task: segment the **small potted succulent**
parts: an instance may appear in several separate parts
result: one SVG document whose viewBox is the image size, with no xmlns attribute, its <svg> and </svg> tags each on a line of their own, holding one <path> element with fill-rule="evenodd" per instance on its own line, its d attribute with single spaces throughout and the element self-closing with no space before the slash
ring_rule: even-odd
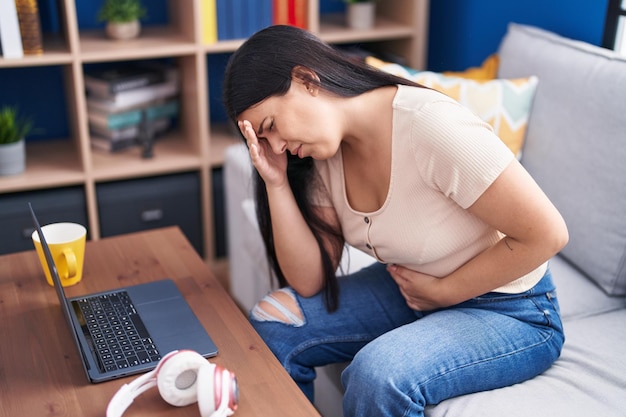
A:
<svg viewBox="0 0 626 417">
<path fill-rule="evenodd" d="M 146 10 L 142 5 L 140 0 L 105 0 L 98 13 L 98 20 L 107 22 L 105 31 L 109 38 L 119 40 L 131 39 L 137 37 L 141 30 L 141 25 L 139 19 L 143 18 L 146 14 Z"/>
<path fill-rule="evenodd" d="M 369 29 L 373 27 L 375 22 L 375 0 L 343 0 L 347 3 L 346 18 L 347 26 L 354 29 Z"/>
<path fill-rule="evenodd" d="M 0 175 L 4 176 L 18 174 L 24 171 L 26 155 L 25 152 L 25 136 L 33 129 L 33 121 L 19 116 L 16 107 L 4 106 L 0 111 Z"/>
</svg>

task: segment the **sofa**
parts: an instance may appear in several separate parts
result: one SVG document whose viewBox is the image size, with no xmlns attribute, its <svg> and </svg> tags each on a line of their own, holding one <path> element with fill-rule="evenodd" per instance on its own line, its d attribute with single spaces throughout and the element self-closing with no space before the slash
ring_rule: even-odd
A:
<svg viewBox="0 0 626 417">
<path fill-rule="evenodd" d="M 503 79 L 536 76 L 538 80 L 529 112 L 523 145 L 519 156 L 523 164 L 561 212 L 569 228 L 570 240 L 566 247 L 550 261 L 563 319 L 566 339 L 561 356 L 549 370 L 534 379 L 509 387 L 457 397 L 429 407 L 426 412 L 427 417 L 461 416 L 552 417 L 626 416 L 626 59 L 608 50 L 577 41 L 534 27 L 511 23 L 497 51 L 499 61 L 497 77 Z M 252 196 L 251 167 L 244 145 L 234 145 L 226 151 L 225 181 L 231 293 L 242 308 L 248 310 L 273 287 L 255 219 Z M 341 363 L 319 369 L 316 385 L 316 405 L 324 417 L 340 416 L 342 388 L 338 377 L 342 367 Z M 349 272 L 370 263 L 372 259 L 352 248 L 346 248 L 343 268 Z"/>
</svg>

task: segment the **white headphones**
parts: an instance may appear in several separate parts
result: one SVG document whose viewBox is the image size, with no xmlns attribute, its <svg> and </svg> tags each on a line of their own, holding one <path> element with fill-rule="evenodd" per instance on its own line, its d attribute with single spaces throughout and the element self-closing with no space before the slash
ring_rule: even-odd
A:
<svg viewBox="0 0 626 417">
<path fill-rule="evenodd" d="M 128 384 L 123 385 L 113 397 L 107 407 L 107 417 L 120 417 L 131 404 L 136 397 L 152 387 L 157 386 L 161 397 L 169 404 L 180 407 L 189 405 L 197 401 L 201 417 L 222 417 L 231 416 L 237 408 L 238 402 L 238 385 L 234 374 L 218 365 L 212 364 L 195 351 L 187 350 L 171 352 L 164 356 L 154 370 L 143 375 Z"/>
</svg>

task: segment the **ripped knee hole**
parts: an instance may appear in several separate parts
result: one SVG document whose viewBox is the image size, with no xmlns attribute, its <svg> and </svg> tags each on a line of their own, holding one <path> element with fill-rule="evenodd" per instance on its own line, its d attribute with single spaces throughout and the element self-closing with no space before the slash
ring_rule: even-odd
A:
<svg viewBox="0 0 626 417">
<path fill-rule="evenodd" d="M 271 293 L 266 296 L 253 307 L 251 314 L 256 321 L 268 321 L 279 322 L 292 325 L 298 327 L 304 325 L 304 317 L 292 289 L 282 288 Z"/>
</svg>

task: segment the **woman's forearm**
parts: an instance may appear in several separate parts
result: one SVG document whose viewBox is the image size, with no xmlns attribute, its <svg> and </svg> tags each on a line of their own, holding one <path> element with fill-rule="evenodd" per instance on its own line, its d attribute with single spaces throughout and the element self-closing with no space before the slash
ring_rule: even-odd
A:
<svg viewBox="0 0 626 417">
<path fill-rule="evenodd" d="M 278 187 L 267 187 L 270 214 L 272 221 L 272 229 L 276 256 L 282 272 L 290 286 L 300 294 L 304 296 L 312 296 L 321 290 L 323 282 L 323 275 L 320 250 L 317 242 L 310 228 L 304 219 L 298 207 L 290 187 L 286 184 Z"/>
</svg>

